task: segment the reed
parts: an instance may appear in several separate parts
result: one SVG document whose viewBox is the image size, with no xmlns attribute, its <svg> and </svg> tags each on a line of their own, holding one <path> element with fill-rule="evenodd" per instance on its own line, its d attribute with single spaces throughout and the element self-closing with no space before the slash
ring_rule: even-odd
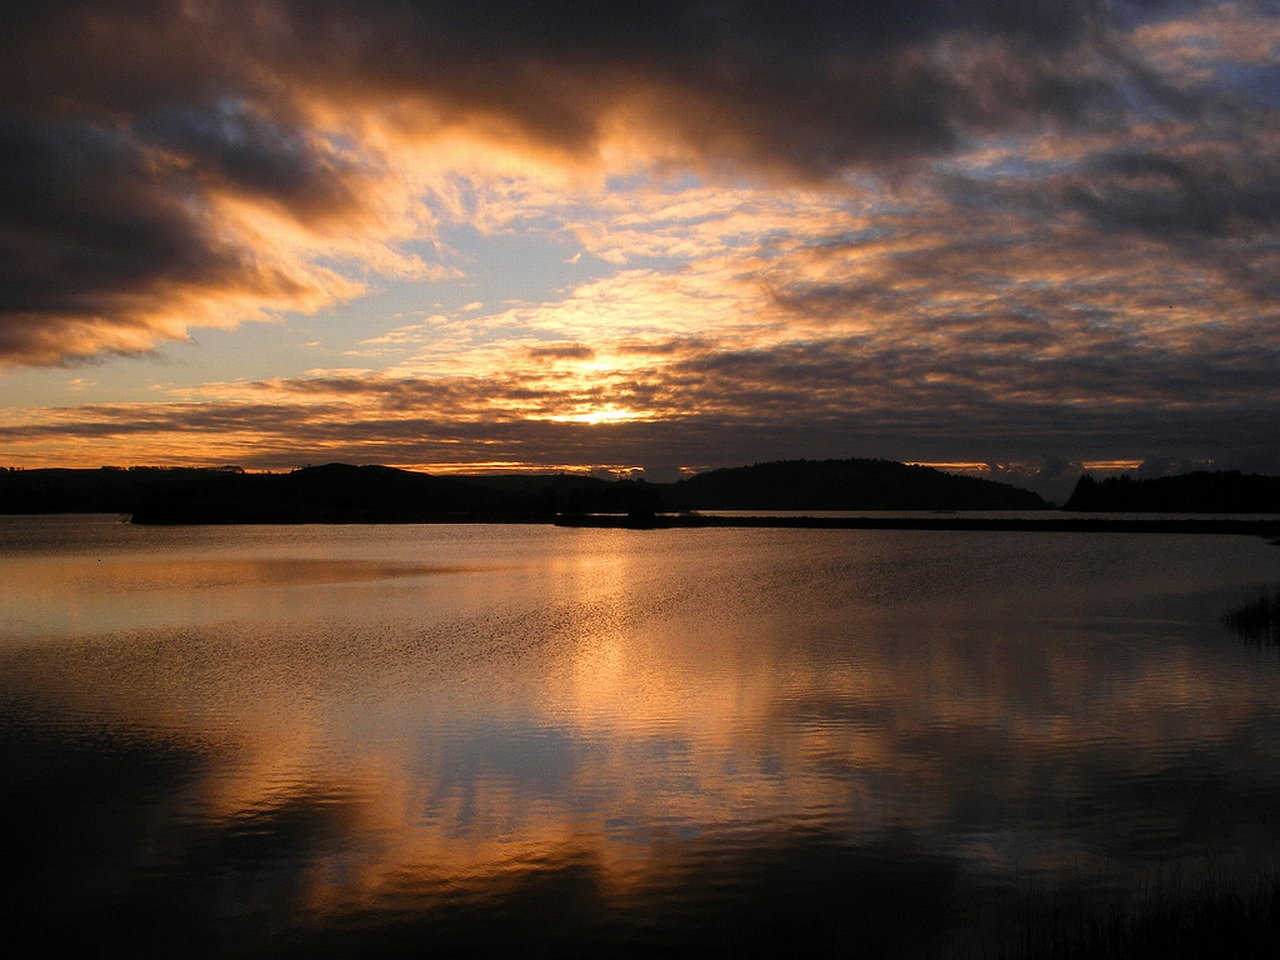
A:
<svg viewBox="0 0 1280 960">
<path fill-rule="evenodd" d="M 946 954 L 952 960 L 1091 960 L 1095 958 L 1126 958 L 1130 960 L 1182 960 L 1186 958 L 1274 958 L 1280 955 L 1280 874 L 1275 867 L 1245 879 L 1209 866 L 1199 877 L 1180 872 L 1155 876 L 1122 899 L 1091 893 L 1087 885 L 1069 890 L 1037 889 L 1034 881 L 1010 902 L 978 921 L 969 944 Z"/>
<path fill-rule="evenodd" d="M 1273 590 L 1262 590 L 1254 601 L 1228 611 L 1222 615 L 1221 622 L 1228 629 L 1245 639 L 1262 643 L 1280 645 L 1280 586 Z"/>
</svg>

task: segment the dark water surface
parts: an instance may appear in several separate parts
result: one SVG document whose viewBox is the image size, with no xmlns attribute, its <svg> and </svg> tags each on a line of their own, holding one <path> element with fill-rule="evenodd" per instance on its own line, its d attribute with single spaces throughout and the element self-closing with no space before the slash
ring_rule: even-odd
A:
<svg viewBox="0 0 1280 960">
<path fill-rule="evenodd" d="M 1222 630 L 1219 615 L 1280 581 L 1280 547 L 1242 536 L 801 530 L 580 530 L 538 526 L 413 526 L 136 528 L 111 517 L 0 517 L 0 905 L 8 943 L 33 942 L 29 955 L 231 956 L 718 955 L 950 956 L 998 942 L 1008 911 L 1035 891 L 1102 904 L 1119 903 L 1160 876 L 1249 878 L 1280 863 L 1280 666 L 1274 649 L 1244 643 Z"/>
</svg>

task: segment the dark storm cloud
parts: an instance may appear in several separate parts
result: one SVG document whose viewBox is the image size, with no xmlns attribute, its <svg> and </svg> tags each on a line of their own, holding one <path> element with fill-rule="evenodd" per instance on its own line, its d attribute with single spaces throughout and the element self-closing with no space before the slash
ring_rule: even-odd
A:
<svg viewBox="0 0 1280 960">
<path fill-rule="evenodd" d="M 506 114 L 540 137 L 574 147 L 591 139 L 602 102 L 623 92 L 618 85 L 654 82 L 715 107 L 733 107 L 736 121 L 749 122 L 748 104 L 765 113 L 789 112 L 792 126 L 825 127 L 835 143 L 825 151 L 859 160 L 853 143 L 842 143 L 844 123 L 861 119 L 864 137 L 913 149 L 932 136 L 911 129 L 918 122 L 942 132 L 950 123 L 944 112 L 958 92 L 946 76 L 900 55 L 955 29 L 1004 39 L 1030 49 L 1056 50 L 1083 35 L 1097 19 L 1099 4 L 1066 2 L 871 2 L 859 4 L 754 2 L 721 4 L 556 2 L 535 4 L 506 0 L 463 4 L 384 1 L 357 3 L 53 3 L 12 20 L 0 101 L 12 110 L 41 112 L 53 106 L 129 119 L 168 103 L 210 109 L 223 97 L 243 96 L 282 110 L 301 84 L 333 94 L 435 94 L 456 110 L 488 109 Z M 757 134 L 785 126 L 778 115 Z"/>
<path fill-rule="evenodd" d="M 1228 154 L 1183 157 L 1155 151 L 1118 151 L 1095 158 L 1066 190 L 1066 201 L 1089 215 L 1104 230 L 1131 230 L 1161 239 L 1178 239 L 1201 236 L 1211 238 L 1274 230 L 1280 223 L 1280 162 L 1265 150 L 1250 150 L 1241 142 Z"/>
<path fill-rule="evenodd" d="M 195 185 L 186 174 L 170 174 L 164 189 L 156 189 L 154 162 L 129 137 L 77 124 L 0 120 L 0 273 L 0 355 L 41 363 L 91 355 L 106 347 L 124 352 L 149 346 L 149 316 L 139 303 L 184 292 L 232 289 L 268 298 L 296 293 L 290 278 L 253 263 L 248 251 L 223 242 L 209 218 L 199 207 Z"/>
<path fill-rule="evenodd" d="M 0 124 L 0 153 L 4 158 L 0 211 L 5 227 L 5 311 L 75 310 L 84 301 L 91 304 L 98 296 L 129 292 L 162 276 L 199 280 L 224 272 L 234 264 L 211 253 L 212 238 L 182 206 L 183 188 L 167 193 L 155 192 L 147 159 L 130 139 L 78 125 L 9 122 Z"/>
<path fill-rule="evenodd" d="M 182 159 L 199 179 L 249 195 L 267 198 L 305 222 L 352 210 L 358 202 L 349 182 L 356 172 L 318 150 L 304 129 L 275 123 L 249 113 L 234 102 L 223 102 L 215 109 L 163 109 L 135 124 L 134 133 L 141 140 Z"/>
<path fill-rule="evenodd" d="M 491 111 L 513 120 L 532 139 L 575 152 L 591 150 L 599 137 L 603 109 L 637 94 L 650 98 L 650 120 L 665 127 L 713 163 L 747 163 L 822 178 L 855 163 L 885 163 L 949 151 L 965 125 L 1006 123 L 1016 116 L 1076 113 L 1099 93 L 1095 85 L 1072 80 L 1051 58 L 1105 27 L 1103 2 L 918 0 L 914 2 L 689 4 L 684 2 L 531 4 L 502 0 L 463 5 L 385 1 L 371 4 L 327 4 L 318 18 L 309 5 L 293 7 L 290 69 L 320 86 L 339 76 L 368 95 L 429 94 L 459 112 Z M 999 64 L 971 66 L 969 76 L 958 76 L 930 55 L 930 44 L 950 34 L 1005 43 Z"/>
<path fill-rule="evenodd" d="M 861 3 L 754 0 L 720 3 L 690 3 L 685 0 L 651 0 L 629 3 L 600 3 L 593 0 L 562 0 L 531 5 L 521 0 L 478 0 L 465 4 L 411 0 L 315 3 L 304 0 L 287 4 L 291 23 L 313 40 L 336 36 L 339 29 L 400 39 L 381 60 L 381 76 L 414 78 L 407 70 L 428 52 L 447 51 L 454 57 L 489 63 L 518 57 L 568 65 L 625 62 L 701 75 L 706 61 L 750 65 L 758 69 L 808 69 L 828 54 L 865 54 L 918 43 L 958 29 L 1052 47 L 1069 42 L 1092 25 L 1110 4 L 1094 0 L 865 0 Z"/>
</svg>

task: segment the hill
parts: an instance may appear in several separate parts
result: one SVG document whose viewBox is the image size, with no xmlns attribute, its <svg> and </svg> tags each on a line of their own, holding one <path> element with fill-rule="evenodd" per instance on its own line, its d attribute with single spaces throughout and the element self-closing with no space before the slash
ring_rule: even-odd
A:
<svg viewBox="0 0 1280 960">
<path fill-rule="evenodd" d="M 1032 510 L 1048 508 L 1046 501 L 1030 491 L 985 479 L 947 474 L 935 469 L 883 460 L 848 459 L 820 461 L 774 461 L 746 467 L 715 470 L 675 483 L 666 498 L 676 509 L 857 511 L 866 510 Z"/>
</svg>

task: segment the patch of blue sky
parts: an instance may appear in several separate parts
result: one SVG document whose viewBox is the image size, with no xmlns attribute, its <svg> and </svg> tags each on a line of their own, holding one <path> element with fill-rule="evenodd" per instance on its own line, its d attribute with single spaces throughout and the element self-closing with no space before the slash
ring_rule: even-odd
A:
<svg viewBox="0 0 1280 960">
<path fill-rule="evenodd" d="M 603 187 L 606 193 L 627 195 L 656 188 L 663 193 L 674 196 L 687 191 L 703 188 L 706 184 L 702 177 L 695 172 L 682 169 L 677 172 L 665 177 L 650 171 L 622 174 L 612 174 L 606 177 Z"/>
<path fill-rule="evenodd" d="M 892 231 L 879 225 L 856 230 L 847 230 L 823 236 L 810 243 L 809 247 L 813 249 L 839 249 L 858 246 L 879 241 L 891 235 Z"/>
<path fill-rule="evenodd" d="M 975 143 L 970 151 L 960 154 L 957 158 L 937 161 L 933 168 L 943 173 L 958 171 L 969 177 L 985 180 L 1002 180 L 1045 177 L 1062 172 L 1077 163 L 1070 155 L 1056 156 L 1040 150 L 1033 155 L 1028 155 L 1026 138 L 1016 136 L 1006 136 L 986 139 L 979 143 Z"/>
<path fill-rule="evenodd" d="M 612 269 L 585 251 L 573 237 L 561 232 L 525 231 L 486 233 L 469 224 L 442 224 L 439 239 L 451 251 L 444 259 L 446 264 L 461 271 L 459 279 L 432 284 L 430 288 L 443 313 L 455 312 L 469 303 L 480 301 L 488 308 L 513 303 L 540 303 L 561 298 L 568 289 L 601 273 Z"/>
<path fill-rule="evenodd" d="M 1218 65 L 1214 74 L 1221 82 L 1230 85 L 1235 95 L 1242 96 L 1256 104 L 1264 105 L 1271 108 L 1280 107 L 1280 62 L 1263 65 L 1234 62 L 1225 62 Z"/>
<path fill-rule="evenodd" d="M 205 384 L 263 380 L 303 375 L 308 369 L 329 365 L 329 356 L 306 325 L 317 318 L 289 316 L 270 322 L 249 322 L 234 329 L 198 328 L 191 331 L 189 341 L 160 341 L 151 354 L 134 357 L 107 357 L 99 361 L 62 367 L 16 368 L 6 374 L 5 389 L 7 404 L 10 408 L 76 406 L 81 404 L 151 402 L 169 399 L 172 392 L 197 391 Z"/>
</svg>

